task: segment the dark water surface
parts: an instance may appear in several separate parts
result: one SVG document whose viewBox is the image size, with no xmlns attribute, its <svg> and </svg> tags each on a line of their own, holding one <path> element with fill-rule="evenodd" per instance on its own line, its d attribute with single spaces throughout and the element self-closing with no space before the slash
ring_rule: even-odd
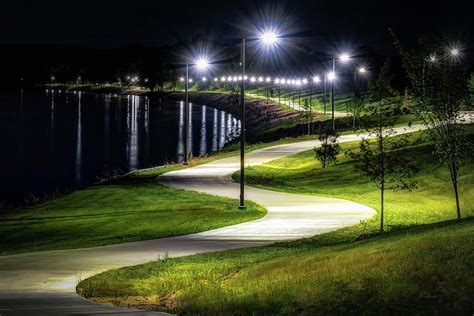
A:
<svg viewBox="0 0 474 316">
<path fill-rule="evenodd" d="M 3 205 L 21 201 L 28 195 L 42 196 L 54 192 L 88 185 L 113 171 L 123 173 L 136 169 L 160 165 L 166 162 L 181 161 L 184 156 L 185 128 L 184 106 L 183 102 L 162 102 L 145 97 L 135 96 L 100 95 L 78 92 L 34 90 L 18 90 L 16 91 L 0 91 L 0 126 L 1 172 L 0 199 Z M 191 104 L 189 129 L 192 130 L 187 141 L 195 157 L 221 149 L 225 144 L 238 136 L 240 129 L 240 122 L 230 114 L 205 106 Z"/>
</svg>

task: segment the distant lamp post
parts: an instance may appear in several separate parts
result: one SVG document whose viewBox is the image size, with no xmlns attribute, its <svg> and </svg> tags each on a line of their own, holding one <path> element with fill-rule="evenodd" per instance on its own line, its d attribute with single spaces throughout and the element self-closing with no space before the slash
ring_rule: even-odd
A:
<svg viewBox="0 0 474 316">
<path fill-rule="evenodd" d="M 189 132 L 189 96 L 188 92 L 189 88 L 189 83 L 193 83 L 193 79 L 189 77 L 189 65 L 195 65 L 199 71 L 203 72 L 207 70 L 210 64 L 208 57 L 200 57 L 191 63 L 186 63 L 186 79 L 182 78 L 180 79 L 181 81 L 185 80 L 185 109 L 184 113 L 185 117 L 185 136 L 184 149 L 185 147 L 184 154 L 184 160 L 183 165 L 189 165 L 188 158 L 189 150 L 188 146 Z"/>
<path fill-rule="evenodd" d="M 359 76 L 363 76 L 367 73 L 367 69 L 364 67 L 359 67 L 354 70 L 354 94 L 357 94 L 358 92 L 358 74 Z"/>
<path fill-rule="evenodd" d="M 313 101 L 312 96 L 312 85 L 310 81 L 309 86 L 309 108 L 311 120 L 311 124 L 313 123 L 312 106 Z M 321 80 L 319 76 L 315 76 L 311 79 L 313 84 L 318 85 L 319 85 L 320 81 Z M 310 129 L 308 125 L 308 134 L 310 134 Z"/>
<path fill-rule="evenodd" d="M 335 130 L 335 97 L 334 84 L 336 77 L 336 59 L 338 59 L 342 62 L 347 64 L 350 60 L 350 56 L 346 53 L 342 53 L 338 58 L 333 58 L 332 61 L 332 70 L 333 71 L 328 74 L 328 78 L 331 82 L 331 100 L 332 120 L 332 128 L 334 132 Z"/>
</svg>

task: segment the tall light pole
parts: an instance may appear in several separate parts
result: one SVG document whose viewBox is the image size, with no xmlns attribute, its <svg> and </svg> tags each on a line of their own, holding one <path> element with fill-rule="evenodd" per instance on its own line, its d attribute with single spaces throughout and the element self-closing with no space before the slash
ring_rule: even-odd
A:
<svg viewBox="0 0 474 316">
<path fill-rule="evenodd" d="M 246 58 L 246 37 L 242 37 L 241 58 L 241 69 L 242 73 L 241 88 L 241 123 L 240 146 L 240 198 L 239 209 L 245 209 L 245 191 L 244 187 L 245 181 L 245 135 L 246 131 L 245 118 L 245 98 Z M 278 40 L 278 35 L 273 31 L 266 31 L 261 34 L 259 38 L 263 43 L 265 45 L 272 46 L 276 44 Z M 263 78 L 259 78 L 259 82 L 263 82 Z"/>
<path fill-rule="evenodd" d="M 246 38 L 242 36 L 241 59 L 241 67 L 242 72 L 241 89 L 241 121 L 240 144 L 240 198 L 239 209 L 245 209 L 244 189 L 245 165 L 245 134 L 246 130 L 245 117 L 245 81 L 244 79 L 246 75 Z"/>
<path fill-rule="evenodd" d="M 189 66 L 194 65 L 201 71 L 205 71 L 209 66 L 209 60 L 205 57 L 200 57 L 192 63 L 186 63 L 186 68 L 185 91 L 185 107 L 184 111 L 185 119 L 185 127 L 184 156 L 184 160 L 183 164 L 188 166 L 188 158 L 189 150 L 188 146 L 189 132 L 189 92 L 188 94 L 189 88 L 189 82 L 192 82 L 192 79 L 189 78 Z"/>
<path fill-rule="evenodd" d="M 336 78 L 336 75 L 334 71 L 330 71 L 326 76 L 326 80 L 329 80 L 331 83 L 331 109 L 332 127 L 333 131 L 335 131 L 335 107 L 334 96 L 335 98 L 334 89 L 334 82 Z"/>
<path fill-rule="evenodd" d="M 323 87 L 324 93 L 323 101 L 324 105 L 324 114 L 326 114 L 327 110 L 327 78 L 328 80 L 327 75 L 325 75 L 323 81 L 324 79 L 324 89 Z"/>
<path fill-rule="evenodd" d="M 332 119 L 332 128 L 334 132 L 335 130 L 335 96 L 334 85 L 336 70 L 336 58 L 332 58 L 332 75 L 333 79 L 331 81 L 331 99 Z M 347 54 L 343 54 L 338 57 L 338 59 L 345 63 L 349 61 L 351 57 Z"/>
<path fill-rule="evenodd" d="M 354 94 L 357 95 L 360 89 L 359 88 L 360 85 L 358 85 L 358 74 L 362 75 L 366 74 L 367 70 L 365 67 L 359 67 L 354 70 Z"/>
<path fill-rule="evenodd" d="M 312 90 L 312 85 L 310 81 L 310 106 L 311 124 L 312 130 L 314 130 L 314 120 L 312 112 L 312 96 L 311 98 Z M 320 77 L 318 76 L 314 76 L 312 79 L 313 83 L 317 85 L 320 81 Z"/>
<path fill-rule="evenodd" d="M 189 116 L 189 112 L 188 114 L 189 108 L 188 92 L 189 84 L 189 63 L 186 63 L 186 68 L 185 89 L 185 103 L 184 114 L 185 118 L 184 122 L 185 126 L 184 149 L 184 160 L 183 164 L 188 166 L 188 134 Z"/>
</svg>

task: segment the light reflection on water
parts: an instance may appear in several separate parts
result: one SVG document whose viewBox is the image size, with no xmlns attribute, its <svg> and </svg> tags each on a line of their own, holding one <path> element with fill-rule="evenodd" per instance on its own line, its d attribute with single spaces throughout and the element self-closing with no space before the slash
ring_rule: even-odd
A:
<svg viewBox="0 0 474 316">
<path fill-rule="evenodd" d="M 189 132 L 185 140 L 185 106 L 183 102 L 160 102 L 141 96 L 96 95 L 80 92 L 60 92 L 56 90 L 42 91 L 33 91 L 18 91 L 1 99 L 1 103 L 8 103 L 9 107 L 0 105 L 0 138 L 3 151 L 2 164 L 9 167 L 6 176 L 10 180 L 9 185 L 2 185 L 0 200 L 14 200 L 31 193 L 38 195 L 66 187 L 91 184 L 107 170 L 118 170 L 122 172 L 159 165 L 168 162 L 181 162 L 184 158 L 185 141 L 194 156 L 204 155 L 209 152 L 221 149 L 226 143 L 239 136 L 240 130 L 240 122 L 230 114 L 207 106 L 190 104 L 188 127 Z"/>
</svg>

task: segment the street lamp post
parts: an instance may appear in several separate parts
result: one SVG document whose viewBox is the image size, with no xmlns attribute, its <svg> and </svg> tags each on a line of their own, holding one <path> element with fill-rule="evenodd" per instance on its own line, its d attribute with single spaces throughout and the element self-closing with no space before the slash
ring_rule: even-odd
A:
<svg viewBox="0 0 474 316">
<path fill-rule="evenodd" d="M 332 70 L 331 91 L 331 100 L 332 120 L 332 128 L 334 132 L 335 130 L 335 96 L 334 85 L 336 70 L 336 57 L 332 58 Z M 343 54 L 338 57 L 338 59 L 339 59 L 343 62 L 348 62 L 350 58 L 351 57 L 347 54 Z"/>
<path fill-rule="evenodd" d="M 188 132 L 189 120 L 189 99 L 188 95 L 189 83 L 189 63 L 186 63 L 186 68 L 185 89 L 185 107 L 184 111 L 185 119 L 185 125 L 184 156 L 184 160 L 183 164 L 188 166 L 188 142 L 189 134 L 188 136 L 189 130 Z"/>
<path fill-rule="evenodd" d="M 358 78 L 357 74 L 363 75 L 367 72 L 366 68 L 362 67 L 361 67 L 354 69 L 354 94 L 357 95 L 355 96 L 360 95 L 360 79 L 358 82 Z"/>
<path fill-rule="evenodd" d="M 314 119 L 312 107 L 312 83 L 314 84 L 318 84 L 320 81 L 320 77 L 318 76 L 314 76 L 309 82 L 309 91 L 310 95 L 309 102 L 310 114 L 311 128 L 312 126 L 311 130 L 314 131 Z M 310 129 L 308 125 L 308 134 L 310 134 Z M 316 90 L 317 92 L 317 89 Z"/>
<path fill-rule="evenodd" d="M 241 59 L 242 74 L 241 87 L 241 121 L 240 144 L 240 198 L 239 209 L 245 209 L 244 188 L 245 166 L 245 133 L 246 129 L 245 120 L 245 81 L 244 79 L 246 75 L 246 38 L 242 36 Z"/>
<path fill-rule="evenodd" d="M 240 145 L 240 194 L 239 209 L 245 209 L 245 190 L 244 186 L 245 182 L 245 135 L 246 130 L 245 117 L 245 89 L 246 67 L 246 42 L 247 38 L 242 36 L 241 59 L 241 70 L 242 74 L 241 87 L 241 96 L 240 100 L 241 104 L 241 122 Z M 278 39 L 276 32 L 268 31 L 261 34 L 260 39 L 264 44 L 268 45 L 272 45 L 276 43 Z M 259 77 L 258 81 L 263 83 L 263 78 Z"/>
<path fill-rule="evenodd" d="M 189 133 L 189 115 L 190 117 L 189 108 L 189 82 L 192 82 L 192 79 L 189 78 L 189 67 L 190 63 L 186 63 L 186 67 L 185 90 L 185 108 L 184 112 L 185 118 L 185 129 L 184 156 L 184 160 L 183 165 L 189 165 L 188 157 L 189 151 L 188 145 Z M 198 69 L 202 71 L 206 70 L 209 65 L 208 59 L 204 57 L 199 57 L 192 65 L 196 65 Z"/>
<path fill-rule="evenodd" d="M 334 77 L 332 81 L 331 79 L 331 107 L 332 115 L 331 113 L 332 121 L 332 130 L 335 131 L 335 102 L 334 83 L 335 79 Z M 335 74 L 335 58 L 333 58 L 332 61 L 332 73 Z"/>
<path fill-rule="evenodd" d="M 327 95 L 327 76 L 324 76 L 324 95 L 323 99 L 324 107 L 324 114 L 326 114 Z"/>
</svg>

